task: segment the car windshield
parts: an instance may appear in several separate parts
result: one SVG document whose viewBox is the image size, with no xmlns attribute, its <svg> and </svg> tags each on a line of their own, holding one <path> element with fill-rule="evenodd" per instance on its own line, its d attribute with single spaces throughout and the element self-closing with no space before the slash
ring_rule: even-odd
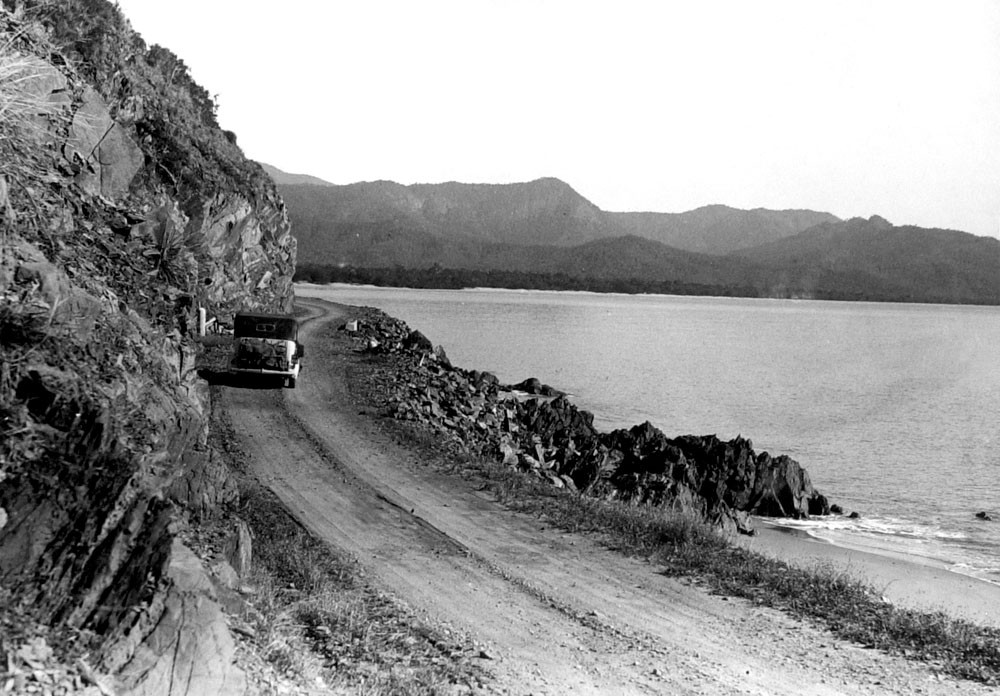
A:
<svg viewBox="0 0 1000 696">
<path fill-rule="evenodd" d="M 237 314 L 234 318 L 234 337 L 239 338 L 247 337 L 254 338 L 264 338 L 284 340 L 297 340 L 298 323 L 294 318 L 285 316 L 245 314 Z"/>
</svg>

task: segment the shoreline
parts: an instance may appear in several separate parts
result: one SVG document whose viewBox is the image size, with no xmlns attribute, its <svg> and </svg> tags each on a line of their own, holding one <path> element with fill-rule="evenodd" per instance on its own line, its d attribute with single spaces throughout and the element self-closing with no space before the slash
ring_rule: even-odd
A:
<svg viewBox="0 0 1000 696">
<path fill-rule="evenodd" d="M 734 539 L 733 544 L 805 569 L 828 568 L 835 573 L 844 572 L 853 579 L 863 582 L 888 601 L 901 608 L 927 612 L 943 612 L 949 616 L 992 628 L 1000 628 L 1000 586 L 935 564 L 930 559 L 902 552 L 854 548 L 814 537 L 805 530 L 785 527 L 769 522 L 767 517 L 754 517 L 757 536 L 740 536 Z M 355 311 L 362 308 L 337 302 L 312 295 L 311 299 L 327 302 Z"/>
<path fill-rule="evenodd" d="M 740 537 L 735 543 L 744 548 L 805 569 L 827 569 L 848 574 L 852 578 L 866 583 L 885 599 L 898 607 L 927 612 L 940 612 L 984 626 L 1000 628 L 1000 586 L 938 565 L 928 559 L 910 554 L 864 550 L 816 538 L 804 530 L 784 527 L 768 522 L 767 518 L 754 517 L 758 534 L 753 537 Z"/>
</svg>

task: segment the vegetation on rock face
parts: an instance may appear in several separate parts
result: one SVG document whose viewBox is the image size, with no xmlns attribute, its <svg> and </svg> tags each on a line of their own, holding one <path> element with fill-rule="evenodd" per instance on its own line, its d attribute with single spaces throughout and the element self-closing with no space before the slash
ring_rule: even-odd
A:
<svg viewBox="0 0 1000 696">
<path fill-rule="evenodd" d="M 216 660 L 193 689 L 216 690 L 214 680 L 241 682 L 232 670 L 231 643 L 215 642 L 216 654 L 160 654 L 156 648 L 207 630 L 219 636 L 206 602 L 177 576 L 179 505 L 203 515 L 231 495 L 213 454 L 206 446 L 207 389 L 194 370 L 195 344 L 191 339 L 197 305 L 221 312 L 239 307 L 290 308 L 295 245 L 275 187 L 215 124 L 214 101 L 191 80 L 182 62 L 165 49 L 147 49 L 113 4 L 104 0 L 4 0 L 0 12 L 0 581 L 0 661 L 9 666 L 22 646 L 42 639 L 65 659 L 89 654 L 90 664 L 118 674 L 131 687 L 166 671 L 190 668 L 184 660 Z M 128 667 L 146 639 L 151 663 Z"/>
<path fill-rule="evenodd" d="M 193 80 L 185 63 L 164 46 L 147 46 L 114 5 L 104 0 L 3 0 L 4 6 L 17 10 L 21 37 L 42 36 L 60 58 L 60 71 L 77 76 L 69 87 L 60 87 L 48 99 L 60 99 L 70 118 L 91 108 L 108 113 L 108 132 L 95 138 L 94 149 L 108 147 L 112 138 L 102 137 L 119 133 L 124 149 L 136 148 L 137 172 L 126 181 L 126 197 L 102 190 L 103 197 L 119 200 L 120 205 L 104 213 L 105 220 L 117 234 L 128 237 L 130 228 L 150 215 L 171 216 L 180 235 L 168 244 L 183 260 L 158 266 L 191 282 L 175 286 L 211 311 L 227 312 L 247 302 L 246 289 L 253 288 L 257 306 L 288 311 L 291 305 L 290 277 L 294 268 L 295 248 L 284 206 L 271 180 L 257 164 L 246 159 L 231 134 L 217 127 L 215 100 Z M 61 164 L 69 178 L 84 179 L 95 166 L 87 158 L 95 153 L 87 148 L 78 159 Z M 80 125 L 78 121 L 66 126 L 71 132 Z M 163 243 L 162 234 L 156 233 L 158 245 Z M 10 182 L 13 196 L 17 182 Z M 175 204 L 164 209 L 165 200 Z"/>
<path fill-rule="evenodd" d="M 193 175 L 197 172 L 217 179 L 219 170 L 232 169 L 226 173 L 260 177 L 259 169 L 245 159 L 218 128 L 215 99 L 193 80 L 185 63 L 167 48 L 157 45 L 148 48 L 117 8 L 106 0 L 3 0 L 8 7 L 21 6 L 25 15 L 46 26 L 52 40 L 86 81 L 95 88 L 107 102 L 112 115 L 117 121 L 135 126 L 142 144 L 150 148 L 147 154 L 151 162 L 150 178 L 201 189 Z M 217 164 L 229 165 L 207 167 L 191 161 L 191 155 L 203 155 L 203 150 Z M 200 148 L 194 151 L 190 145 L 199 141 Z M 173 171 L 168 164 L 176 165 L 179 171 Z"/>
</svg>

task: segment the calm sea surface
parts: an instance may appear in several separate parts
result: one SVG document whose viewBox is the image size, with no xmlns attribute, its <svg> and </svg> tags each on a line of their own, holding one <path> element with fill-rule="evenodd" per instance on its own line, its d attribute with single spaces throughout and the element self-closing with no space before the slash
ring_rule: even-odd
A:
<svg viewBox="0 0 1000 696">
<path fill-rule="evenodd" d="M 572 394 L 575 404 L 595 413 L 595 425 L 604 431 L 650 421 L 670 436 L 691 433 L 750 437 L 756 450 L 793 456 L 810 472 L 814 485 L 836 503 L 862 514 L 858 521 L 838 517 L 795 524 L 815 535 L 845 545 L 908 553 L 955 570 L 1000 582 L 1000 308 L 978 307 L 489 290 L 449 291 L 299 284 L 296 294 L 377 307 L 403 320 L 445 348 L 454 365 L 492 371 L 509 384 L 532 376 Z M 985 510 L 997 520 L 985 523 L 974 516 Z"/>
</svg>

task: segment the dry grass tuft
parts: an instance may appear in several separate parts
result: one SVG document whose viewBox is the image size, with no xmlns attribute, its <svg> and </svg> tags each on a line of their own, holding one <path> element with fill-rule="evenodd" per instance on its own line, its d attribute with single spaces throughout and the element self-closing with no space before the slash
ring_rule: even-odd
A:
<svg viewBox="0 0 1000 696">
<path fill-rule="evenodd" d="M 41 129 L 39 118 L 55 114 L 60 108 L 57 103 L 52 102 L 35 87 L 44 78 L 41 61 L 36 58 L 22 54 L 14 48 L 12 39 L 8 38 L 6 42 L 0 46 L 0 142 L 21 139 L 32 139 Z"/>
<path fill-rule="evenodd" d="M 17 21 L 0 7 L 0 247 L 0 254 L 7 254 L 7 234 L 17 218 L 23 236 L 27 228 L 40 228 L 44 219 L 32 192 L 39 189 L 38 185 L 50 171 L 51 159 L 45 152 L 48 131 L 52 122 L 69 116 L 63 105 L 49 99 L 48 90 L 40 87 L 50 79 L 52 68 L 33 54 L 49 55 L 53 47 L 39 43 L 38 36 L 45 36 L 45 32 L 38 23 Z"/>
</svg>

